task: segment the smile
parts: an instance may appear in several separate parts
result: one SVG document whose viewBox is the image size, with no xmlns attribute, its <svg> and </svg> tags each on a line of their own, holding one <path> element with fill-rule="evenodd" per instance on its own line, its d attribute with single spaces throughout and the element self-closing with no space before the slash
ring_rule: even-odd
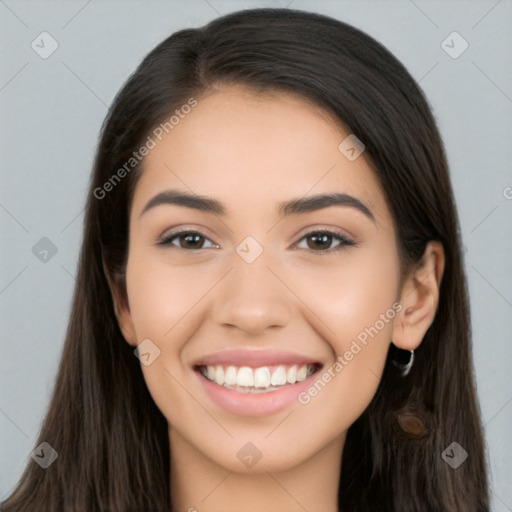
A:
<svg viewBox="0 0 512 512">
<path fill-rule="evenodd" d="M 240 348 L 225 349 L 201 356 L 192 361 L 192 370 L 199 380 L 198 396 L 202 397 L 216 407 L 233 415 L 251 417 L 261 417 L 275 414 L 298 403 L 298 396 L 310 386 L 325 364 L 319 361 L 314 354 L 302 354 L 272 347 Z"/>
<path fill-rule="evenodd" d="M 314 364 L 279 364 L 281 365 L 263 366 L 255 368 L 247 366 L 202 365 L 198 367 L 199 372 L 208 380 L 228 389 L 241 393 L 265 393 L 277 391 L 284 386 L 291 385 L 303 381 L 318 370 L 320 365 Z"/>
</svg>

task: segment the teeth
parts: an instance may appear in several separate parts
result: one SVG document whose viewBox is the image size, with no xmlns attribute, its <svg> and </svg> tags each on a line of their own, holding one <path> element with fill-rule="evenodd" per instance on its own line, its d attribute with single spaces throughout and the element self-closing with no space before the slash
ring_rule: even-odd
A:
<svg viewBox="0 0 512 512">
<path fill-rule="evenodd" d="M 286 374 L 286 370 L 284 366 L 280 365 L 274 372 L 272 375 L 271 380 L 271 384 L 275 386 L 276 385 L 282 385 L 286 384 L 287 377 Z"/>
<path fill-rule="evenodd" d="M 205 377 L 219 385 L 232 389 L 236 389 L 236 386 L 246 388 L 250 388 L 246 392 L 269 391 L 274 390 L 278 387 L 285 385 L 303 381 L 315 371 L 315 365 L 278 365 L 272 372 L 268 366 L 256 368 L 246 367 L 237 367 L 232 365 L 225 367 L 221 365 L 201 367 L 201 372 Z"/>
<path fill-rule="evenodd" d="M 290 367 L 287 372 L 287 382 L 291 384 L 294 384 L 296 381 L 297 369 L 298 368 L 294 365 Z"/>
<path fill-rule="evenodd" d="M 254 377 L 252 369 L 248 367 L 241 367 L 238 371 L 238 373 L 236 381 L 237 386 L 241 386 L 252 387 L 253 385 Z"/>
<path fill-rule="evenodd" d="M 259 388 L 266 388 L 270 385 L 271 381 L 271 376 L 270 371 L 268 367 L 264 367 L 254 370 L 254 387 Z"/>
<path fill-rule="evenodd" d="M 224 370 L 222 366 L 217 366 L 216 368 L 216 372 L 215 381 L 217 384 L 222 385 L 224 384 Z"/>
<path fill-rule="evenodd" d="M 206 376 L 209 380 L 213 381 L 217 380 L 215 379 L 216 375 L 216 370 L 214 366 L 207 366 L 207 371 Z"/>
<path fill-rule="evenodd" d="M 298 370 L 296 376 L 296 381 L 300 382 L 301 381 L 305 380 L 307 377 L 307 365 L 302 365 Z"/>
<path fill-rule="evenodd" d="M 236 367 L 232 366 L 229 366 L 226 371 L 225 374 L 225 384 L 230 385 L 235 385 L 237 382 L 237 371 Z"/>
</svg>

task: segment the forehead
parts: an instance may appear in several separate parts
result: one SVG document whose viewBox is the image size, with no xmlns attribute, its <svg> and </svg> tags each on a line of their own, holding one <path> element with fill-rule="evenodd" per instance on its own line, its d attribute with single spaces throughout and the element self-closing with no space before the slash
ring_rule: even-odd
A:
<svg viewBox="0 0 512 512">
<path fill-rule="evenodd" d="M 143 171 L 135 191 L 133 209 L 135 214 L 143 208 L 143 201 L 167 188 L 180 188 L 189 192 L 217 197 L 234 209 L 253 207 L 266 204 L 270 201 L 292 197 L 302 197 L 309 193 L 341 192 L 360 196 L 379 213 L 387 214 L 384 197 L 375 174 L 362 155 L 352 162 L 340 151 L 339 146 L 350 134 L 340 121 L 323 109 L 297 96 L 283 93 L 257 93 L 243 86 L 228 86 L 196 98 L 198 104 L 180 117 L 178 122 L 161 135 L 161 140 L 153 136 L 155 144 L 143 161 Z"/>
</svg>

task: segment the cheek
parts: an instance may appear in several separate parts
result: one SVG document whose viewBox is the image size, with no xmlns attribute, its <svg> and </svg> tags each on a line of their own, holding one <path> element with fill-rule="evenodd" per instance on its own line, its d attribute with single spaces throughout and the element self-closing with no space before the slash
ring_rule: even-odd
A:
<svg viewBox="0 0 512 512">
<path fill-rule="evenodd" d="M 353 252 L 339 258 L 339 263 L 327 265 L 323 271 L 311 267 L 304 267 L 296 274 L 301 276 L 294 279 L 295 289 L 321 321 L 324 326 L 321 333 L 329 342 L 334 351 L 338 354 L 345 352 L 349 347 L 351 341 L 368 328 L 377 324 L 380 339 L 389 339 L 395 314 L 393 310 L 389 311 L 396 299 L 398 293 L 399 271 L 396 255 L 390 250 L 361 251 Z M 382 322 L 382 314 L 385 318 Z"/>
<path fill-rule="evenodd" d="M 198 324 L 200 309 L 196 305 L 212 285 L 212 276 L 205 282 L 200 275 L 192 270 L 183 270 L 161 262 L 153 261 L 149 262 L 133 253 L 133 257 L 127 264 L 127 290 L 130 301 L 130 312 L 138 342 L 147 339 L 151 340 L 161 352 L 150 365 L 140 365 L 148 389 L 157 406 L 171 424 L 180 424 L 183 418 L 197 418 L 201 411 L 182 385 L 188 378 L 182 364 L 181 354 L 187 342 L 193 335 Z"/>
<path fill-rule="evenodd" d="M 399 279 L 399 271 L 396 257 L 392 251 L 361 252 L 357 256 L 341 259 L 338 266 L 329 265 L 329 272 L 319 279 L 318 273 L 301 272 L 300 292 L 307 300 L 307 305 L 320 318 L 314 322 L 330 346 L 333 362 L 322 371 L 314 386 L 307 391 L 301 403 L 315 402 L 318 413 L 337 418 L 333 424 L 351 423 L 364 411 L 377 389 L 384 366 L 392 334 L 393 321 L 400 306 L 396 302 Z"/>
<path fill-rule="evenodd" d="M 175 331 L 181 331 L 186 327 L 188 316 L 194 305 L 208 291 L 210 278 L 206 282 L 201 280 L 196 272 L 173 267 L 164 263 L 154 261 L 149 264 L 135 258 L 135 262 L 127 267 L 127 290 L 130 301 L 130 312 L 138 340 L 148 337 L 159 341 L 165 347 L 167 341 L 174 337 Z"/>
</svg>

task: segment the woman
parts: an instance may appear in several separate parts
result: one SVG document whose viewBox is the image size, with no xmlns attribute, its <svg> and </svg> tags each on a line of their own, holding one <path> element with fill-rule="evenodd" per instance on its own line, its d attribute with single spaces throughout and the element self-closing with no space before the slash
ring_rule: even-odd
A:
<svg viewBox="0 0 512 512">
<path fill-rule="evenodd" d="M 253 511 L 488 511 L 488 493 L 482 431 L 472 372 L 468 300 L 460 247 L 459 228 L 443 145 L 425 97 L 407 71 L 384 47 L 354 27 L 324 16 L 286 9 L 258 9 L 229 14 L 200 29 L 181 30 L 157 46 L 144 60 L 119 93 L 103 127 L 88 196 L 84 235 L 72 312 L 54 394 L 36 446 L 41 458 L 49 448 L 59 455 L 45 470 L 31 461 L 13 494 L 4 503 L 4 510 L 140 511 L 144 510 Z"/>
</svg>

